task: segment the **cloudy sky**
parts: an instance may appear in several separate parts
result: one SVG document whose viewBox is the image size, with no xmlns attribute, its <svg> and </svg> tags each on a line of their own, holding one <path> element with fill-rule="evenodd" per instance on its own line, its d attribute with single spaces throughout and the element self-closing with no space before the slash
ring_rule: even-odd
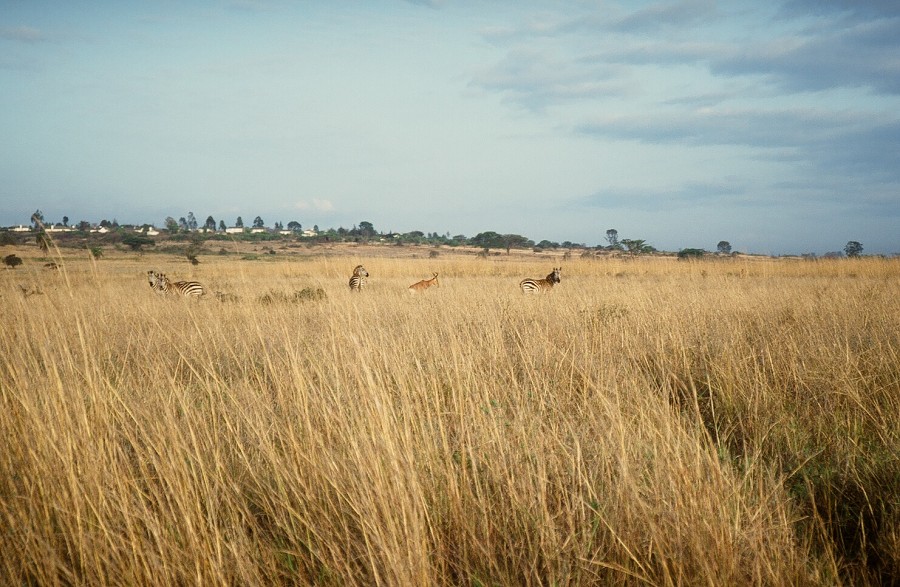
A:
<svg viewBox="0 0 900 587">
<path fill-rule="evenodd" d="M 37 208 L 50 220 L 163 224 L 166 216 L 251 222 L 253 218 L 327 228 L 372 222 L 377 230 L 474 234 L 489 230 L 551 240 L 604 245 L 607 228 L 667 251 L 690 247 L 714 250 L 721 239 L 739 251 L 775 254 L 837 251 L 851 239 L 863 243 L 865 253 L 900 253 L 900 3 L 895 0 L 665 1 L 373 1 L 205 0 L 82 1 L 0 0 L 0 226 L 26 223 Z"/>
</svg>

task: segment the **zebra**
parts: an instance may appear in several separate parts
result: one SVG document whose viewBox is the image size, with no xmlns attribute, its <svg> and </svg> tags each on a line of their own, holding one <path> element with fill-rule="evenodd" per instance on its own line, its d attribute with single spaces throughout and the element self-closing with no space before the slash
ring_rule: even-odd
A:
<svg viewBox="0 0 900 587">
<path fill-rule="evenodd" d="M 552 269 L 554 270 L 543 279 L 537 279 L 527 278 L 522 280 L 519 285 L 523 293 L 545 293 L 550 292 L 555 284 L 561 281 L 560 275 L 561 267 Z"/>
<path fill-rule="evenodd" d="M 440 287 L 438 280 L 438 273 L 434 272 L 432 279 L 422 280 L 413 284 L 408 287 L 408 291 L 415 293 L 421 291 L 427 290 L 429 287 L 434 286 Z"/>
<path fill-rule="evenodd" d="M 366 278 L 370 275 L 362 265 L 359 265 L 354 268 L 353 273 L 349 281 L 349 286 L 351 291 L 361 292 L 362 288 L 366 286 L 367 281 Z"/>
<path fill-rule="evenodd" d="M 153 290 L 159 293 L 167 293 L 185 296 L 192 296 L 199 299 L 205 292 L 203 286 L 199 282 L 193 281 L 185 281 L 171 282 L 165 274 L 151 270 L 147 272 L 150 286 Z"/>
</svg>

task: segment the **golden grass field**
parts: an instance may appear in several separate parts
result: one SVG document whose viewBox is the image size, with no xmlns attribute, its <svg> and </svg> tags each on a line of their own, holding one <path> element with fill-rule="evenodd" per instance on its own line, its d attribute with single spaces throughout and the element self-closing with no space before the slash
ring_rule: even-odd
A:
<svg viewBox="0 0 900 587">
<path fill-rule="evenodd" d="M 204 255 L 197 267 L 174 255 L 113 253 L 93 262 L 84 250 L 24 256 L 24 266 L 0 271 L 3 318 L 0 377 L 0 584 L 13 585 L 667 585 L 871 585 L 900 582 L 900 259 L 866 259 L 810 262 L 754 258 L 684 262 L 668 259 L 566 259 L 546 253 L 483 258 L 455 253 L 400 255 L 350 248 L 305 255 Z M 163 270 L 173 279 L 195 279 L 225 295 L 197 301 L 158 296 L 147 285 L 146 270 Z M 562 264 L 562 281 L 549 296 L 523 296 L 516 285 L 524 277 L 542 277 Z M 346 286 L 351 270 L 361 262 L 370 273 L 368 290 L 353 295 Z M 441 286 L 413 296 L 406 287 L 438 271 Z M 300 295 L 305 288 L 324 290 L 324 299 Z M 49 259 L 62 264 L 58 272 L 41 267 Z"/>
</svg>

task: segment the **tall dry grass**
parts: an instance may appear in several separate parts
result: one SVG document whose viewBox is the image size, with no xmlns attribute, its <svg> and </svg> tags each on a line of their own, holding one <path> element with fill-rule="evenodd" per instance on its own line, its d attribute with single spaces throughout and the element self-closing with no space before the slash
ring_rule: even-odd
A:
<svg viewBox="0 0 900 587">
<path fill-rule="evenodd" d="M 521 277 L 541 277 L 559 261 L 443 256 L 436 259 L 357 258 L 206 259 L 197 268 L 161 255 L 101 260 L 64 259 L 61 273 L 48 272 L 33 263 L 0 274 L 2 318 L 0 383 L 0 583 L 13 584 L 625 585 L 878 584 L 900 577 L 900 308 L 896 259 L 805 263 L 573 259 L 563 263 L 562 283 L 548 296 L 525 297 L 516 286 Z M 145 281 L 148 267 L 201 281 L 227 296 L 198 302 L 155 296 Z M 345 287 L 351 268 L 361 261 L 371 273 L 369 290 L 355 296 Z M 405 287 L 436 270 L 442 287 L 411 296 Z M 295 294 L 306 288 L 325 290 L 324 300 Z"/>
</svg>

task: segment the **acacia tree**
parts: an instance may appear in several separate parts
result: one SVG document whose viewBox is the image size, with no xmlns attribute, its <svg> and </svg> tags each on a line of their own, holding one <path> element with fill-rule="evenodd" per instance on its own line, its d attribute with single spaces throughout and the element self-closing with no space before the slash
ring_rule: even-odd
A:
<svg viewBox="0 0 900 587">
<path fill-rule="evenodd" d="M 620 248 L 618 237 L 618 231 L 615 229 L 608 229 L 606 232 L 606 239 L 611 249 L 616 249 Z"/>
<path fill-rule="evenodd" d="M 497 249 L 505 246 L 501 235 L 493 231 L 486 231 L 476 235 L 470 240 L 470 244 L 474 246 L 483 248 L 486 250 L 493 248 Z"/>
<path fill-rule="evenodd" d="M 728 241 L 722 240 L 717 245 L 717 252 L 724 254 L 730 254 L 732 249 L 731 245 Z"/>
<path fill-rule="evenodd" d="M 501 238 L 504 248 L 509 256 L 511 248 L 521 248 L 531 246 L 533 246 L 533 242 L 524 236 L 516 234 L 504 234 Z"/>
<path fill-rule="evenodd" d="M 122 239 L 122 243 L 130 247 L 134 251 L 141 251 L 144 245 L 151 246 L 155 246 L 155 241 L 149 237 L 137 234 L 129 234 Z"/>
<path fill-rule="evenodd" d="M 863 252 L 863 248 L 862 244 L 857 241 L 849 241 L 844 248 L 845 254 L 849 257 L 858 257 Z"/>
<path fill-rule="evenodd" d="M 646 241 L 642 239 L 624 239 L 620 242 L 626 249 L 626 250 L 633 255 L 652 252 L 654 250 L 652 246 L 646 244 Z"/>
</svg>

